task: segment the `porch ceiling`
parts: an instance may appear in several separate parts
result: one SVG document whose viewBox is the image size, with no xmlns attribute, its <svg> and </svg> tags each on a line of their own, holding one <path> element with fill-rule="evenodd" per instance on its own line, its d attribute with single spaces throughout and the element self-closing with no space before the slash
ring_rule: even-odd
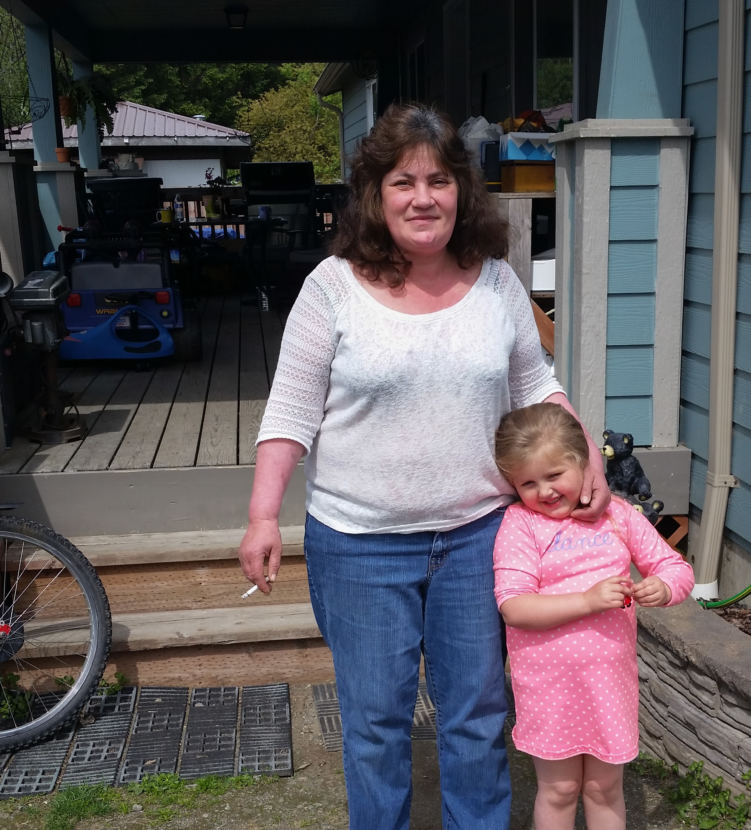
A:
<svg viewBox="0 0 751 830">
<path fill-rule="evenodd" d="M 146 62 L 159 61 L 182 62 L 263 62 L 283 60 L 324 61 L 370 59 L 389 54 L 394 47 L 398 31 L 405 23 L 405 4 L 398 0 L 228 0 L 72 0 L 62 3 L 57 0 L 0 0 L 0 4 L 26 24 L 50 24 L 55 34 L 56 42 L 76 57 L 97 62 Z M 247 25 L 243 31 L 228 30 L 224 8 L 238 3 L 248 8 Z M 429 0 L 410 3 L 409 17 L 414 16 Z"/>
</svg>

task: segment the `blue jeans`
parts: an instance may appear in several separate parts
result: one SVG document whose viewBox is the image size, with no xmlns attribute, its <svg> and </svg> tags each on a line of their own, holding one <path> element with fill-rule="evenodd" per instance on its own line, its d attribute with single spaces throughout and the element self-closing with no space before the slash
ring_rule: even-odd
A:
<svg viewBox="0 0 751 830">
<path fill-rule="evenodd" d="M 305 548 L 312 604 L 319 627 L 333 655 L 343 730 L 343 756 L 351 830 L 400 830 L 408 828 L 411 796 L 411 727 L 416 699 L 421 651 L 424 655 L 431 696 L 435 705 L 444 828 L 455 830 L 507 830 L 510 812 L 510 783 L 503 731 L 506 712 L 503 632 L 493 592 L 492 549 L 504 510 L 499 510 L 453 531 L 400 534 L 348 534 L 334 531 L 309 515 L 306 520 Z"/>
</svg>

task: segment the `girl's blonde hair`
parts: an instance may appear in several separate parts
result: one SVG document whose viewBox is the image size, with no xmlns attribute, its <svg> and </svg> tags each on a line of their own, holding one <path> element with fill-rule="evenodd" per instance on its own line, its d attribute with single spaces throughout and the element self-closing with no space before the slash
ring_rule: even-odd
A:
<svg viewBox="0 0 751 830">
<path fill-rule="evenodd" d="M 513 410 L 503 416 L 496 434 L 495 451 L 496 462 L 503 475 L 509 480 L 514 470 L 527 461 L 531 454 L 543 447 L 549 447 L 551 451 L 577 464 L 583 469 L 587 466 L 589 458 L 589 449 L 584 431 L 577 419 L 561 406 L 554 403 L 540 403 Z"/>
</svg>

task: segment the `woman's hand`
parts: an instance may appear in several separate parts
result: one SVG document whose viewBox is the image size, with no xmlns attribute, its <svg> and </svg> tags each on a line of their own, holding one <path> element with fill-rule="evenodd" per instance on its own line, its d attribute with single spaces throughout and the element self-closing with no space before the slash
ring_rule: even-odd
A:
<svg viewBox="0 0 751 830">
<path fill-rule="evenodd" d="M 570 515 L 574 518 L 591 522 L 596 521 L 602 514 L 610 503 L 611 495 L 599 457 L 594 465 L 591 461 L 584 473 L 583 484 L 580 499 L 582 506 L 575 509 Z"/>
<path fill-rule="evenodd" d="M 604 472 L 602 452 L 584 427 L 578 415 L 566 397 L 563 393 L 555 393 L 547 397 L 544 402 L 557 403 L 573 415 L 580 423 L 584 432 L 589 449 L 589 464 L 584 473 L 582 489 L 580 496 L 581 506 L 572 511 L 571 516 L 576 519 L 589 522 L 595 522 L 604 512 L 611 501 L 611 493 Z"/>
<path fill-rule="evenodd" d="M 672 593 L 669 587 L 658 577 L 653 575 L 646 578 L 635 585 L 633 592 L 633 597 L 640 606 L 655 607 L 663 606 L 669 603 L 672 597 Z"/>
<path fill-rule="evenodd" d="M 614 576 L 597 583 L 584 592 L 585 599 L 592 613 L 618 608 L 627 607 L 630 603 L 630 598 L 635 589 L 631 578 L 620 576 Z"/>
<path fill-rule="evenodd" d="M 282 545 L 278 522 L 274 519 L 255 519 L 250 521 L 240 545 L 238 554 L 242 569 L 246 577 L 264 593 L 270 593 L 279 570 L 281 559 Z"/>
</svg>

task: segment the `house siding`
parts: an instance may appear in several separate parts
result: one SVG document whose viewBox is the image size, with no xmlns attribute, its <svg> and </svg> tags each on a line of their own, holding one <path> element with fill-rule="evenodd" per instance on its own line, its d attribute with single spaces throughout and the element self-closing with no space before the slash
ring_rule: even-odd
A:
<svg viewBox="0 0 751 830">
<path fill-rule="evenodd" d="M 605 414 L 607 428 L 633 433 L 636 446 L 652 444 L 655 308 L 660 162 L 660 142 L 656 139 L 614 139 L 611 146 L 608 270 L 608 295 L 606 357 L 607 372 Z"/>
<path fill-rule="evenodd" d="M 716 115 L 717 105 L 718 5 L 707 0 L 686 0 L 683 116 L 690 119 L 695 131 L 692 152 L 692 168 L 690 177 L 683 320 L 683 355 L 681 373 L 680 438 L 693 452 L 690 494 L 691 506 L 703 509 L 709 449 L 709 383 L 710 371 Z M 732 455 L 731 472 L 739 481 L 739 486 L 730 490 L 725 526 L 730 538 L 748 552 L 751 547 L 751 105 L 751 23 L 747 1 L 742 158 L 740 177 L 741 200 L 739 228 Z M 721 590 L 737 589 L 739 585 L 726 585 Z"/>
</svg>

